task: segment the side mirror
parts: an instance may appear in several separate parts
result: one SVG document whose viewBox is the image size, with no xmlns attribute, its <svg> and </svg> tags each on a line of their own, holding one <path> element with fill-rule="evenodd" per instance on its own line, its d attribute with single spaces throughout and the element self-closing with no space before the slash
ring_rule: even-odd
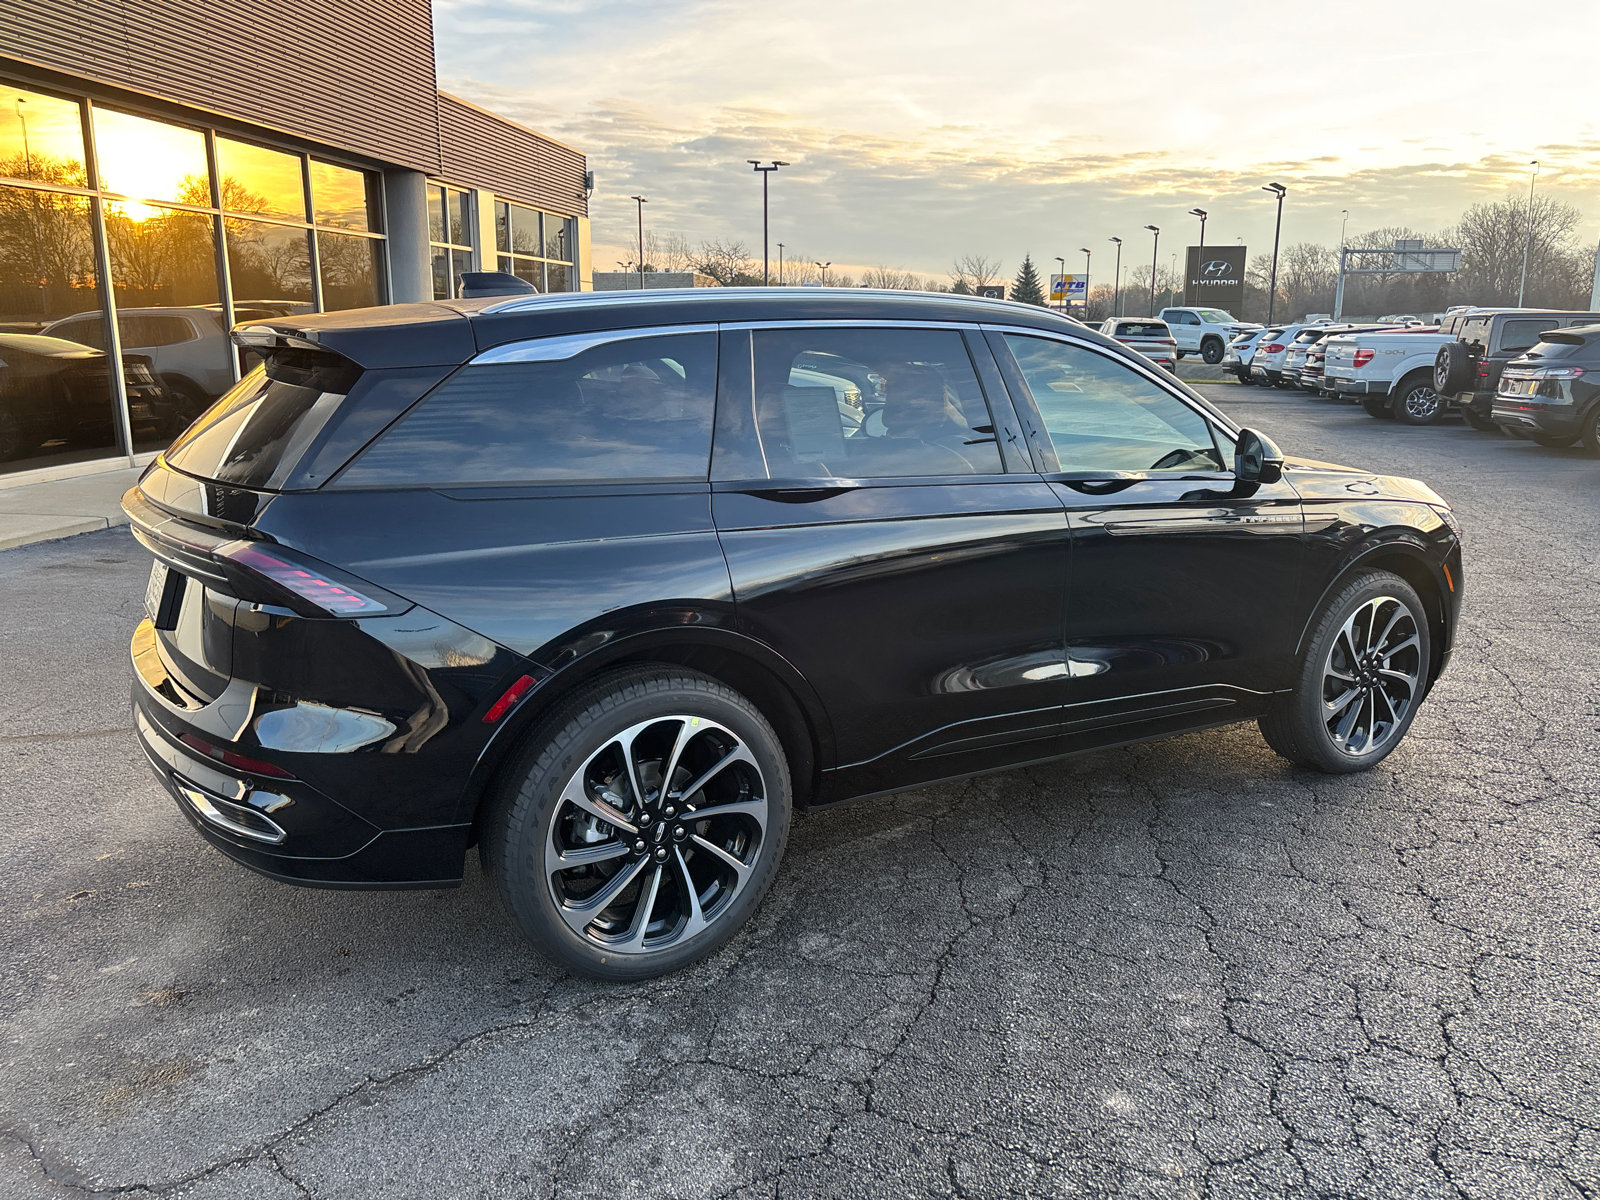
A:
<svg viewBox="0 0 1600 1200">
<path fill-rule="evenodd" d="M 1234 471 L 1238 483 L 1267 484 L 1276 483 L 1282 478 L 1284 459 L 1282 451 L 1266 436 L 1250 429 L 1241 429 L 1236 444 Z"/>
</svg>

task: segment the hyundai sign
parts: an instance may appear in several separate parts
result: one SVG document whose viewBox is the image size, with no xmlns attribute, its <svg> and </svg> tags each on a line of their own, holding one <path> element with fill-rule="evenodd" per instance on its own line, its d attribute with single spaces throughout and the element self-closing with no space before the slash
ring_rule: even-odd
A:
<svg viewBox="0 0 1600 1200">
<path fill-rule="evenodd" d="M 1243 245 L 1188 247 L 1184 306 L 1189 307 L 1203 306 L 1222 309 L 1237 316 L 1243 308 L 1245 270 L 1247 251 Z"/>
</svg>

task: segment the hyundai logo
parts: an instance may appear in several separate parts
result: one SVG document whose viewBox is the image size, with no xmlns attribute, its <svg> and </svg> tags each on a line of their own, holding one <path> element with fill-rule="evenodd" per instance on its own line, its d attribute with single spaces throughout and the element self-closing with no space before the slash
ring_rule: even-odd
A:
<svg viewBox="0 0 1600 1200">
<path fill-rule="evenodd" d="M 1223 277 L 1233 274 L 1233 264 L 1227 260 L 1213 260 L 1203 264 L 1202 275 L 1206 277 Z"/>
</svg>

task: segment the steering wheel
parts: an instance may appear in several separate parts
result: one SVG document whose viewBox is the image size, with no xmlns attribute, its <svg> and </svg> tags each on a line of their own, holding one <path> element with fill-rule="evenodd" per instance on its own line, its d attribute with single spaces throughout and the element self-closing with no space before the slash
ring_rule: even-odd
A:
<svg viewBox="0 0 1600 1200">
<path fill-rule="evenodd" d="M 1194 451 L 1179 448 L 1171 451 L 1161 457 L 1147 469 L 1154 470 L 1173 468 L 1180 466 L 1194 458 Z"/>
</svg>

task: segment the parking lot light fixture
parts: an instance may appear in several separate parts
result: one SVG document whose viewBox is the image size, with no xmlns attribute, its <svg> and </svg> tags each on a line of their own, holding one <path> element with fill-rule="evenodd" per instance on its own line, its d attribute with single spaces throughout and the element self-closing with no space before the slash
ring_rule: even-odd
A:
<svg viewBox="0 0 1600 1200">
<path fill-rule="evenodd" d="M 1519 289 L 1518 308 L 1523 307 L 1528 262 L 1533 230 L 1534 214 L 1533 210 L 1534 188 L 1540 168 L 1539 160 L 1531 160 L 1530 164 L 1534 169 L 1530 181 L 1527 223 Z"/>
<path fill-rule="evenodd" d="M 814 262 L 814 265 L 818 267 L 821 274 L 821 286 L 826 286 L 826 272 L 831 265 L 831 261 L 826 263 L 820 262 Z"/>
<path fill-rule="evenodd" d="M 1067 297 L 1065 293 L 1065 277 L 1066 273 L 1064 256 L 1054 256 L 1060 267 L 1060 271 L 1063 278 L 1063 300 L 1062 307 L 1064 311 L 1068 306 Z"/>
<path fill-rule="evenodd" d="M 1189 210 L 1189 215 L 1199 216 L 1200 222 L 1199 249 L 1203 253 L 1205 242 L 1205 228 L 1208 212 L 1197 207 Z"/>
<path fill-rule="evenodd" d="M 1080 251 L 1085 254 L 1086 261 L 1084 287 L 1084 298 L 1085 318 L 1088 318 L 1089 300 L 1090 268 L 1091 268 L 1091 251 L 1087 248 L 1080 248 Z"/>
<path fill-rule="evenodd" d="M 782 167 L 787 167 L 790 163 L 775 160 L 764 166 L 759 160 L 746 160 L 753 166 L 754 170 L 762 175 L 763 185 L 763 286 L 770 286 L 770 265 L 768 207 L 768 181 L 771 173 Z"/>
<path fill-rule="evenodd" d="M 1288 189 L 1284 185 L 1274 182 L 1261 188 L 1277 197 L 1277 212 L 1269 289 L 1269 302 L 1267 318 L 1267 324 L 1272 325 L 1276 294 L 1276 279 L 1281 230 L 1281 223 L 1283 203 Z"/>
<path fill-rule="evenodd" d="M 1116 262 L 1114 278 L 1113 316 L 1119 317 L 1122 315 L 1120 309 L 1120 282 L 1121 278 L 1120 259 L 1122 247 L 1122 239 L 1118 237 L 1112 237 L 1108 239 L 1116 245 Z"/>
<path fill-rule="evenodd" d="M 1150 284 L 1149 303 L 1149 316 L 1153 318 L 1155 305 L 1156 283 L 1158 267 L 1159 227 L 1148 224 L 1143 228 L 1153 232 L 1152 263 L 1152 272 Z"/>
</svg>

